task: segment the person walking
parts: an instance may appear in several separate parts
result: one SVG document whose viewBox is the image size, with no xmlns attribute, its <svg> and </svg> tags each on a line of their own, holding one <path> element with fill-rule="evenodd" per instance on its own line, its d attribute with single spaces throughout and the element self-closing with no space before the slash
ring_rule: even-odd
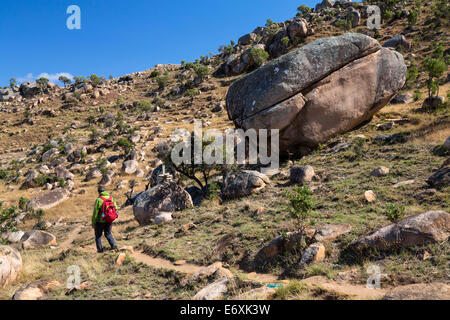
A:
<svg viewBox="0 0 450 320">
<path fill-rule="evenodd" d="M 98 254 L 103 252 L 102 241 L 102 235 L 104 234 L 110 245 L 112 250 L 117 250 L 117 246 L 114 238 L 112 234 L 112 227 L 113 221 L 118 218 L 118 211 L 116 203 L 114 198 L 106 191 L 104 186 L 100 185 L 98 188 L 98 192 L 99 196 L 96 200 L 92 217 L 92 226 L 95 232 L 95 238 L 97 250 Z"/>
</svg>

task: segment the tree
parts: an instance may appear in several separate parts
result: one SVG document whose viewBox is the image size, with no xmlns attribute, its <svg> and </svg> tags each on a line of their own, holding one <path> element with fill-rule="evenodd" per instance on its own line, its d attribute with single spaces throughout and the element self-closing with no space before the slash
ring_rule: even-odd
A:
<svg viewBox="0 0 450 320">
<path fill-rule="evenodd" d="M 15 78 L 11 78 L 10 81 L 10 87 L 12 88 L 17 84 L 17 80 Z"/>
<path fill-rule="evenodd" d="M 412 26 L 416 24 L 418 19 L 418 12 L 416 11 L 411 11 L 409 15 L 408 16 L 408 22 L 410 26 Z"/>
<path fill-rule="evenodd" d="M 69 86 L 72 82 L 68 77 L 64 76 L 61 76 L 57 79 L 60 81 L 64 84 L 65 88 L 68 84 Z"/>
<path fill-rule="evenodd" d="M 312 12 L 312 8 L 311 8 L 308 6 L 303 4 L 301 5 L 297 8 L 298 14 L 302 15 L 300 16 L 305 16 L 310 13 Z"/>
<path fill-rule="evenodd" d="M 86 83 L 87 79 L 85 77 L 81 76 L 75 76 L 74 78 L 73 76 L 74 84 L 76 85 L 83 84 L 81 83 Z"/>
<path fill-rule="evenodd" d="M 439 79 L 444 73 L 448 69 L 447 60 L 443 57 L 444 51 L 444 47 L 442 44 L 438 44 L 431 56 L 427 57 L 423 62 L 423 66 L 425 70 L 428 74 L 429 78 L 427 82 L 428 90 L 428 97 L 431 99 L 435 93 L 439 97 Z"/>
<path fill-rule="evenodd" d="M 209 71 L 209 67 L 204 65 L 195 65 L 194 67 L 194 71 L 201 80 L 203 81 L 204 78 L 208 75 Z"/>
<path fill-rule="evenodd" d="M 49 82 L 49 79 L 45 78 L 46 77 L 42 77 L 38 79 L 37 78 L 36 82 L 39 86 L 41 90 L 41 92 L 43 92 L 47 86 Z"/>
<path fill-rule="evenodd" d="M 94 87 L 96 87 L 106 81 L 106 79 L 102 76 L 103 77 L 99 77 L 95 74 L 92 74 L 89 78 L 89 79 Z"/>
<path fill-rule="evenodd" d="M 448 67 L 444 60 L 431 57 L 427 57 L 424 61 L 423 65 L 428 74 L 429 78 L 427 82 L 428 88 L 428 95 L 431 99 L 435 93 L 439 97 L 439 79 L 444 73 Z"/>
</svg>

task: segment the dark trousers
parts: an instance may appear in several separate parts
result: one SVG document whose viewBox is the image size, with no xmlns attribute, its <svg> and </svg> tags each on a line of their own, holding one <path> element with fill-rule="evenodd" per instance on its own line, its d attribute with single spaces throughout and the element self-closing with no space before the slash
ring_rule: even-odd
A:
<svg viewBox="0 0 450 320">
<path fill-rule="evenodd" d="M 96 242 L 97 250 L 101 252 L 103 250 L 102 245 L 102 234 L 104 233 L 105 236 L 109 243 L 111 247 L 112 248 L 116 247 L 116 244 L 111 231 L 112 231 L 112 223 L 101 223 L 97 222 L 95 226 L 95 238 Z"/>
</svg>

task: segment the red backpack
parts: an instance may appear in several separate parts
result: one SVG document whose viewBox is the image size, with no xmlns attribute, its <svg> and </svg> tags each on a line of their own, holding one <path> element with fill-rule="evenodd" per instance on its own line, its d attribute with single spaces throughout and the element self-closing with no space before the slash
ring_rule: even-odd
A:
<svg viewBox="0 0 450 320">
<path fill-rule="evenodd" d="M 102 219 L 107 223 L 111 223 L 117 219 L 118 217 L 117 209 L 113 201 L 111 195 L 109 199 L 105 199 L 103 196 L 99 198 L 103 200 Z"/>
</svg>

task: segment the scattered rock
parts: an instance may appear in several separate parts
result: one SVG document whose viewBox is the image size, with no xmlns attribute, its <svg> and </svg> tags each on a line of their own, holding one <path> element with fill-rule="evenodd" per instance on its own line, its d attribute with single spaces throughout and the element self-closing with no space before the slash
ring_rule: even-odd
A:
<svg viewBox="0 0 450 320">
<path fill-rule="evenodd" d="M 227 178 L 224 186 L 222 190 L 223 196 L 229 199 L 244 197 L 256 192 L 260 191 L 265 188 L 266 184 L 269 184 L 270 182 L 269 178 L 265 175 L 257 171 L 244 170 L 236 175 L 231 175 Z"/>
<path fill-rule="evenodd" d="M 55 280 L 51 281 L 45 280 L 40 280 L 38 281 L 32 282 L 23 286 L 14 293 L 12 300 L 25 300 L 29 301 L 36 300 L 45 300 L 47 293 L 61 286 L 61 283 Z"/>
<path fill-rule="evenodd" d="M 383 300 L 450 300 L 450 285 L 443 283 L 435 282 L 437 283 L 433 283 L 425 284 L 426 283 L 414 284 L 397 287 L 389 291 L 383 298 Z"/>
<path fill-rule="evenodd" d="M 374 192 L 371 190 L 369 190 L 365 192 L 365 195 L 364 195 L 367 202 L 370 203 L 374 202 L 376 200 L 376 196 Z"/>
<path fill-rule="evenodd" d="M 21 239 L 22 243 L 22 247 L 25 249 L 30 249 L 38 247 L 54 245 L 57 245 L 56 238 L 53 234 L 44 231 L 38 230 L 33 230 L 26 232 Z"/>
<path fill-rule="evenodd" d="M 115 261 L 115 265 L 117 266 L 121 266 L 126 258 L 126 254 L 124 253 L 120 253 L 116 259 Z"/>
<path fill-rule="evenodd" d="M 450 185 L 450 166 L 447 166 L 440 169 L 428 178 L 426 182 L 430 186 L 438 189 L 443 188 Z"/>
<path fill-rule="evenodd" d="M 155 224 L 161 224 L 169 222 L 173 220 L 172 215 L 170 212 L 160 212 L 155 216 L 154 221 Z"/>
<path fill-rule="evenodd" d="M 391 100 L 391 104 L 403 104 L 412 102 L 412 95 L 410 94 L 398 94 Z"/>
<path fill-rule="evenodd" d="M 409 247 L 434 242 L 442 242 L 448 239 L 450 235 L 450 214 L 442 211 L 431 211 L 424 213 L 408 217 L 398 222 L 379 229 L 368 234 L 352 242 L 349 247 L 355 250 L 373 249 L 386 250 L 402 247 Z"/>
<path fill-rule="evenodd" d="M 28 202 L 27 206 L 27 210 L 33 209 L 36 210 L 42 209 L 44 210 L 49 209 L 56 206 L 69 198 L 70 193 L 67 189 L 58 188 L 43 194 L 39 195 Z"/>
<path fill-rule="evenodd" d="M 390 171 L 388 167 L 387 169 L 386 167 L 381 166 L 376 168 L 370 173 L 371 176 L 380 177 L 388 175 Z"/>
<path fill-rule="evenodd" d="M 308 165 L 309 166 L 297 167 L 292 167 L 290 170 L 290 180 L 292 184 L 298 184 L 302 185 L 307 184 L 311 182 L 315 174 L 313 167 Z"/>
<path fill-rule="evenodd" d="M 383 47 L 388 48 L 392 48 L 396 49 L 401 46 L 402 47 L 407 50 L 410 50 L 411 48 L 411 44 L 410 42 L 406 40 L 405 36 L 401 35 L 397 35 L 384 43 L 383 46 Z"/>
<path fill-rule="evenodd" d="M 124 172 L 126 174 L 131 174 L 135 173 L 138 168 L 139 164 L 136 160 L 127 160 L 129 161 L 125 161 L 122 166 L 122 172 Z"/>
<path fill-rule="evenodd" d="M 226 277 L 220 278 L 222 279 L 217 280 L 211 284 L 199 291 L 193 298 L 193 300 L 220 300 L 227 291 L 227 285 L 229 281 L 230 280 Z"/>
<path fill-rule="evenodd" d="M 202 279 L 208 278 L 212 276 L 221 268 L 222 268 L 222 264 L 221 262 L 217 262 L 205 268 L 204 268 L 189 276 L 182 280 L 180 284 L 183 287 L 190 285 Z"/>
<path fill-rule="evenodd" d="M 399 182 L 394 185 L 393 184 L 393 188 L 398 188 L 402 186 L 413 184 L 415 183 L 415 180 L 409 180 L 405 181 Z"/>
<path fill-rule="evenodd" d="M 12 231 L 5 232 L 0 234 L 0 238 L 6 240 L 11 243 L 17 243 L 21 241 L 21 239 L 25 233 L 23 231 L 19 230 L 14 232 Z"/>
<path fill-rule="evenodd" d="M 22 269 L 22 259 L 20 253 L 15 249 L 10 246 L 0 245 L 0 289 L 3 289 L 15 280 Z"/>
<path fill-rule="evenodd" d="M 329 242 L 333 241 L 339 237 L 350 232 L 352 228 L 350 225 L 344 224 L 329 224 L 323 226 L 316 230 L 314 237 L 315 242 Z"/>
<path fill-rule="evenodd" d="M 313 263 L 319 262 L 325 259 L 325 248 L 323 244 L 319 243 L 315 243 L 311 245 L 304 251 L 300 263 L 302 265 L 307 265 Z"/>
</svg>

